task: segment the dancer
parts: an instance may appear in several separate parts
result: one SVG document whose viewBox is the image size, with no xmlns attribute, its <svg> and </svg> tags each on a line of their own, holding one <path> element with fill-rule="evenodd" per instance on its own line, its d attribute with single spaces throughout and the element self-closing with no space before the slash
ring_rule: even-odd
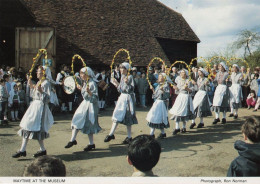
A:
<svg viewBox="0 0 260 184">
<path fill-rule="evenodd" d="M 48 138 L 49 134 L 48 132 L 54 122 L 53 117 L 50 110 L 48 105 L 50 97 L 51 86 L 48 80 L 43 79 L 44 71 L 43 67 L 39 65 L 37 72 L 37 77 L 39 80 L 35 86 L 32 82 L 30 78 L 28 82 L 31 88 L 33 88 L 33 101 L 27 110 L 22 119 L 20 123 L 21 128 L 18 132 L 19 136 L 23 137 L 22 144 L 20 150 L 11 157 L 16 158 L 23 156 L 24 158 L 26 155 L 26 147 L 29 139 L 34 139 L 39 141 L 40 147 L 39 151 L 32 156 L 36 157 L 48 154 L 47 153 L 44 144 L 44 139 Z"/>
<path fill-rule="evenodd" d="M 225 124 L 226 122 L 226 112 L 229 112 L 230 110 L 230 95 L 229 90 L 227 86 L 228 76 L 228 66 L 223 62 L 221 62 L 218 67 L 219 71 L 216 76 L 213 82 L 216 87 L 217 85 L 215 92 L 213 100 L 213 110 L 215 113 L 215 118 L 213 122 L 213 124 L 218 124 L 216 123 L 220 122 L 219 116 L 220 112 L 223 112 L 222 124 Z"/>
<path fill-rule="evenodd" d="M 152 107 L 148 113 L 146 119 L 148 121 L 148 125 L 151 129 L 150 134 L 153 137 L 155 137 L 154 133 L 156 128 L 161 130 L 160 136 L 159 134 L 158 138 L 164 138 L 166 137 L 166 133 L 164 132 L 164 128 L 169 128 L 168 113 L 168 106 L 170 94 L 170 91 L 169 86 L 167 82 L 165 82 L 166 78 L 166 74 L 164 73 L 160 73 L 158 77 L 158 81 L 159 85 L 158 85 L 155 90 L 151 85 L 151 89 L 153 90 L 153 95 L 152 97 L 155 101 Z"/>
<path fill-rule="evenodd" d="M 104 141 L 104 142 L 108 142 L 113 139 L 115 139 L 114 133 L 118 125 L 118 123 L 125 125 L 127 128 L 127 136 L 123 142 L 123 144 L 128 144 L 130 143 L 132 139 L 131 132 L 131 126 L 138 123 L 135 113 L 135 106 L 134 85 L 134 80 L 132 75 L 127 76 L 127 73 L 130 66 L 129 63 L 125 62 L 120 65 L 121 79 L 120 83 L 119 83 L 114 79 L 112 79 L 119 92 L 121 93 L 118 99 L 118 101 L 114 110 L 112 118 L 112 126 L 109 135 L 107 135 Z"/>
<path fill-rule="evenodd" d="M 198 91 L 195 96 L 193 101 L 194 113 L 197 116 L 194 118 L 198 117 L 200 118 L 200 122 L 197 127 L 197 128 L 201 128 L 205 126 L 204 125 L 203 118 L 208 116 L 212 116 L 212 114 L 210 110 L 210 103 L 208 95 L 209 85 L 210 85 L 208 79 L 205 77 L 209 74 L 208 73 L 205 69 L 201 68 L 198 71 L 199 79 L 198 77 L 197 82 L 193 81 L 194 87 L 196 91 Z M 192 120 L 192 124 L 190 125 L 190 129 L 194 128 L 194 126 L 196 126 L 195 120 L 196 119 Z"/>
<path fill-rule="evenodd" d="M 89 142 L 89 143 L 84 149 L 84 151 L 90 151 L 96 148 L 95 147 L 95 146 L 93 138 L 93 134 L 97 134 L 101 129 L 101 128 L 98 123 L 98 91 L 97 86 L 94 80 L 95 78 L 94 72 L 93 72 L 91 68 L 87 67 L 85 67 L 80 70 L 80 76 L 81 78 L 84 82 L 83 87 L 77 84 L 77 88 L 82 91 L 81 92 L 82 95 L 84 99 L 81 103 L 79 107 L 77 109 L 73 117 L 71 125 L 72 131 L 72 135 L 70 141 L 65 147 L 65 148 L 69 148 L 73 146 L 73 145 L 77 145 L 76 136 L 80 129 L 83 134 L 88 134 Z"/>
<path fill-rule="evenodd" d="M 241 107 L 241 102 L 243 98 L 242 91 L 242 89 L 241 84 L 242 86 L 244 82 L 243 80 L 243 76 L 241 72 L 239 72 L 240 69 L 238 65 L 236 64 L 234 64 L 233 67 L 233 71 L 231 75 L 231 80 L 232 84 L 230 88 L 229 87 L 230 93 L 230 101 L 231 113 L 229 116 L 229 117 L 233 117 L 234 115 L 234 119 L 237 119 L 238 117 L 238 108 Z"/>
<path fill-rule="evenodd" d="M 176 121 L 176 126 L 174 132 L 173 130 L 173 135 L 175 135 L 179 132 L 185 133 L 186 131 L 186 121 L 194 119 L 194 112 L 192 100 L 191 95 L 193 89 L 192 84 L 187 78 L 188 76 L 188 71 L 184 69 L 183 68 L 180 72 L 180 77 L 174 81 L 178 84 L 174 86 L 175 91 L 179 93 L 173 106 L 169 111 L 172 115 L 171 119 Z M 180 132 L 180 128 L 179 124 L 181 120 L 183 123 L 183 127 L 181 131 Z"/>
</svg>

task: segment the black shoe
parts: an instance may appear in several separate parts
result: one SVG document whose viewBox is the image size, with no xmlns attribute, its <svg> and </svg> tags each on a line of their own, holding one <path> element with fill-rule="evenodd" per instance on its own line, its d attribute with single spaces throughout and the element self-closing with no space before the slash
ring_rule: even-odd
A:
<svg viewBox="0 0 260 184">
<path fill-rule="evenodd" d="M 224 118 L 223 117 L 222 122 L 221 124 L 225 124 L 226 123 L 226 119 Z"/>
<path fill-rule="evenodd" d="M 234 115 L 234 119 L 237 119 L 238 117 L 238 115 Z"/>
<path fill-rule="evenodd" d="M 149 135 L 153 138 L 155 138 L 155 135 Z"/>
<path fill-rule="evenodd" d="M 132 138 L 130 138 L 126 137 L 124 141 L 121 143 L 125 144 L 129 144 L 132 140 Z"/>
<path fill-rule="evenodd" d="M 90 151 L 94 149 L 95 149 L 95 144 L 91 145 L 89 145 L 83 149 L 85 150 L 83 151 Z"/>
<path fill-rule="evenodd" d="M 181 133 L 186 133 L 186 128 L 183 128 L 181 131 Z"/>
<path fill-rule="evenodd" d="M 214 119 L 213 124 L 217 124 L 219 121 L 220 123 L 220 119 L 218 118 L 219 119 Z"/>
<path fill-rule="evenodd" d="M 47 153 L 46 149 L 45 151 L 39 151 L 32 156 L 36 158 L 38 157 L 41 156 L 48 154 Z"/>
<path fill-rule="evenodd" d="M 113 139 L 115 139 L 115 136 L 113 135 L 109 136 L 111 135 L 107 135 L 105 139 L 104 138 L 104 142 L 108 142 Z"/>
<path fill-rule="evenodd" d="M 11 156 L 14 158 L 17 158 L 22 157 L 20 156 L 26 157 L 26 151 L 23 152 L 19 151 L 15 154 Z"/>
<path fill-rule="evenodd" d="M 179 131 L 180 133 L 180 129 L 176 129 L 173 131 L 173 135 L 176 135 Z"/>
<path fill-rule="evenodd" d="M 195 128 L 193 127 L 196 126 L 196 123 L 192 123 L 190 126 L 190 130 L 191 129 Z"/>
<path fill-rule="evenodd" d="M 232 112 L 229 116 L 229 117 L 233 117 L 234 115 Z"/>
<path fill-rule="evenodd" d="M 158 137 L 160 139 L 166 138 L 166 133 L 162 134 L 161 132 Z"/>
<path fill-rule="evenodd" d="M 73 145 L 77 145 L 77 141 L 75 139 L 72 143 L 71 141 L 69 142 L 68 143 L 65 147 L 65 148 L 69 148 L 73 146 Z"/>
<path fill-rule="evenodd" d="M 253 112 L 256 112 L 257 110 L 258 109 L 254 109 Z"/>
<path fill-rule="evenodd" d="M 204 127 L 204 123 L 199 123 L 197 127 L 198 128 L 203 128 Z"/>
</svg>

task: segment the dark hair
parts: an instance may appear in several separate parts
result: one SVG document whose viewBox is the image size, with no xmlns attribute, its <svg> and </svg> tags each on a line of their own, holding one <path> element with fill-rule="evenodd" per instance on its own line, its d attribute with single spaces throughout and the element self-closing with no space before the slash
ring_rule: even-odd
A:
<svg viewBox="0 0 260 184">
<path fill-rule="evenodd" d="M 24 172 L 23 176 L 66 176 L 66 169 L 64 164 L 61 159 L 54 157 L 53 157 L 46 155 L 47 156 L 43 156 L 39 157 L 33 161 L 33 162 L 26 166 Z"/>
<path fill-rule="evenodd" d="M 0 83 L 2 83 L 6 81 L 4 79 L 0 79 Z"/>
<path fill-rule="evenodd" d="M 128 148 L 128 157 L 132 163 L 135 168 L 141 171 L 146 172 L 144 171 L 149 171 L 158 163 L 161 151 L 161 147 L 158 141 L 157 141 L 152 137 L 149 135 L 139 135 L 132 140 Z"/>
<path fill-rule="evenodd" d="M 259 78 L 259 74 L 258 73 L 253 76 Z"/>
<path fill-rule="evenodd" d="M 3 77 L 4 80 L 10 77 L 9 74 L 4 74 Z"/>
<path fill-rule="evenodd" d="M 66 64 L 62 64 L 60 67 L 60 71 L 61 70 L 65 69 L 63 68 L 68 66 Z"/>
<path fill-rule="evenodd" d="M 254 93 L 254 96 L 256 96 L 255 91 L 256 90 L 250 90 L 250 93 Z"/>
<path fill-rule="evenodd" d="M 241 131 L 242 129 L 242 133 L 244 133 L 248 138 L 248 139 L 254 143 L 259 143 L 260 141 L 260 118 L 256 116 L 251 117 L 247 118 L 245 122 L 242 126 Z"/>
</svg>

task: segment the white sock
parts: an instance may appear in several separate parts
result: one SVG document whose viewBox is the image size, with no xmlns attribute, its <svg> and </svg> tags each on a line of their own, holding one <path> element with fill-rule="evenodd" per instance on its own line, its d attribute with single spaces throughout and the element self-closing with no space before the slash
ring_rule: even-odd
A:
<svg viewBox="0 0 260 184">
<path fill-rule="evenodd" d="M 11 118 L 14 119 L 15 119 L 14 115 L 14 111 L 11 111 Z"/>
<path fill-rule="evenodd" d="M 98 101 L 98 107 L 101 108 L 102 108 L 101 105 L 101 101 Z"/>
<path fill-rule="evenodd" d="M 235 109 L 235 113 L 233 114 L 238 115 L 238 109 Z"/>
<path fill-rule="evenodd" d="M 112 136 L 110 135 L 114 135 L 115 130 L 116 130 L 118 123 L 113 122 L 112 125 L 109 135 Z"/>
<path fill-rule="evenodd" d="M 226 118 L 226 112 L 224 110 L 223 114 L 223 118 L 227 119 Z"/>
<path fill-rule="evenodd" d="M 220 118 L 219 117 L 219 112 L 215 112 L 216 119 Z"/>
<path fill-rule="evenodd" d="M 203 123 L 203 117 L 200 117 L 200 123 L 204 124 Z"/>
<path fill-rule="evenodd" d="M 89 141 L 89 145 L 93 145 L 94 143 L 93 138 L 93 134 L 88 134 Z"/>
<path fill-rule="evenodd" d="M 26 151 L 26 147 L 29 140 L 30 139 L 23 138 L 22 143 L 20 150 L 22 152 Z"/>
<path fill-rule="evenodd" d="M 15 111 L 15 118 L 18 119 L 18 111 Z"/>
<path fill-rule="evenodd" d="M 155 129 L 156 128 L 151 128 L 150 131 L 150 135 L 154 135 Z"/>
<path fill-rule="evenodd" d="M 61 110 L 61 111 L 65 111 L 65 103 L 62 103 Z"/>
<path fill-rule="evenodd" d="M 186 121 L 183 121 L 183 128 L 186 128 Z"/>
<path fill-rule="evenodd" d="M 131 138 L 131 126 L 127 126 L 127 132 L 128 138 Z"/>
<path fill-rule="evenodd" d="M 180 129 L 179 124 L 178 120 L 177 122 L 176 120 L 176 125 L 175 129 Z"/>
<path fill-rule="evenodd" d="M 43 140 L 38 140 L 40 146 L 40 150 L 43 151 L 47 150 L 45 149 Z"/>
<path fill-rule="evenodd" d="M 72 102 L 69 102 L 69 111 L 72 111 Z"/>
<path fill-rule="evenodd" d="M 195 119 L 192 119 L 192 124 L 196 123 L 195 122 Z"/>
<path fill-rule="evenodd" d="M 164 129 L 160 129 L 162 134 L 166 134 L 165 133 Z"/>
<path fill-rule="evenodd" d="M 76 139 L 77 133 L 80 131 L 78 129 L 73 128 L 72 131 L 72 136 L 70 142 L 72 142 Z"/>
<path fill-rule="evenodd" d="M 234 114 L 234 109 L 235 108 L 231 107 L 231 114 Z"/>
</svg>

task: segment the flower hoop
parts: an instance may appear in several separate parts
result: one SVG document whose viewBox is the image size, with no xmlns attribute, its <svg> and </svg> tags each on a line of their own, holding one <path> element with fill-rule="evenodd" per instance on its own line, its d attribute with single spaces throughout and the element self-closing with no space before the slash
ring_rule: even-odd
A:
<svg viewBox="0 0 260 184">
<path fill-rule="evenodd" d="M 38 62 L 40 57 L 41 57 L 41 54 L 45 54 L 44 55 L 45 60 L 47 60 L 47 50 L 45 49 L 39 49 L 37 54 L 33 59 L 33 63 L 30 70 L 29 71 L 30 79 L 32 79 L 32 73 L 35 67 L 37 62 Z M 40 83 L 41 85 L 41 81 L 45 79 L 45 70 L 43 70 L 43 77 L 41 79 Z"/>
<path fill-rule="evenodd" d="M 76 58 L 79 58 L 77 59 L 81 60 L 82 63 L 85 68 L 86 66 L 86 64 L 84 60 L 80 55 L 76 54 L 72 57 L 72 62 L 71 66 L 72 72 L 76 85 L 78 85 L 78 83 L 75 76 L 74 69 L 74 63 Z M 88 75 L 87 70 L 86 71 L 86 75 Z"/>
<path fill-rule="evenodd" d="M 149 74 L 149 69 L 154 61 L 157 60 L 163 64 L 163 66 L 164 64 L 166 69 L 165 70 L 167 70 L 167 66 L 166 66 L 164 61 L 160 58 L 158 57 L 154 57 L 149 63 L 147 67 L 147 73 L 146 71 L 147 80 L 149 84 L 149 86 L 152 86 L 151 81 L 150 81 L 148 76 Z M 166 77 L 164 77 L 165 79 L 165 83 L 166 81 Z M 168 71 L 164 71 L 166 72 Z"/>
<path fill-rule="evenodd" d="M 188 70 L 189 80 L 191 80 L 190 74 L 191 74 L 190 68 L 188 64 L 184 61 L 176 61 L 170 66 L 169 70 L 170 71 L 172 67 L 176 65 L 177 63 L 184 64 Z M 168 75 L 171 73 L 169 71 Z M 173 84 L 170 85 L 173 86 Z"/>
<path fill-rule="evenodd" d="M 192 65 L 194 61 L 199 61 L 197 60 L 202 59 L 204 62 L 208 63 L 208 62 L 205 58 L 201 57 L 196 57 L 198 58 L 193 58 L 190 63 L 189 66 L 191 69 L 192 67 Z"/>
<path fill-rule="evenodd" d="M 229 75 L 228 78 L 230 77 L 231 71 L 231 66 L 229 60 L 222 56 L 214 56 L 210 58 L 209 63 L 209 67 L 210 65 L 214 59 L 220 59 L 226 62 L 229 68 L 229 72 L 228 70 Z M 208 80 L 209 79 L 213 76 L 216 76 L 211 73 L 213 72 L 210 72 L 208 76 Z"/>
<path fill-rule="evenodd" d="M 127 59 L 129 63 L 130 67 L 129 67 L 127 76 L 131 75 L 130 74 L 132 63 L 129 52 L 128 50 L 122 48 L 118 50 L 113 57 L 110 67 L 111 69 L 111 77 L 113 72 L 113 67 L 115 60 L 116 56 L 121 52 L 125 52 L 127 55 Z"/>
</svg>

